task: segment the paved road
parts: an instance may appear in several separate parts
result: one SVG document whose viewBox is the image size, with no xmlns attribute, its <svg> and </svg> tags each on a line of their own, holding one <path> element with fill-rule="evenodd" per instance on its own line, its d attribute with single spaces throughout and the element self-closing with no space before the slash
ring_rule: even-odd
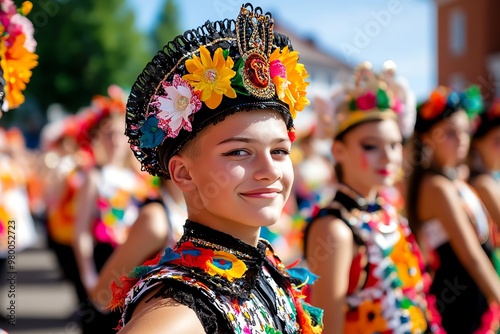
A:
<svg viewBox="0 0 500 334">
<path fill-rule="evenodd" d="M 16 323 L 14 327 L 3 319 L 0 323 L 0 327 L 10 334 L 81 334 L 81 330 L 72 317 L 77 304 L 77 298 L 71 285 L 64 281 L 55 256 L 51 250 L 47 248 L 42 234 L 39 243 L 33 247 L 16 254 L 15 295 L 15 311 Z M 10 312 L 7 308 L 13 299 L 9 297 L 10 282 L 1 282 L 0 293 L 0 314 L 5 317 Z"/>
</svg>

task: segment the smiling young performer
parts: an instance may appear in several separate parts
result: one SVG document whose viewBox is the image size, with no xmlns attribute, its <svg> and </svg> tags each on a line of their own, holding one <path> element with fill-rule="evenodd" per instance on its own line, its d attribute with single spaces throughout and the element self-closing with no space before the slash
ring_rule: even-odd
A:
<svg viewBox="0 0 500 334">
<path fill-rule="evenodd" d="M 301 292 L 307 273 L 299 269 L 286 269 L 267 241 L 259 239 L 260 227 L 274 224 L 278 219 L 289 195 L 293 181 L 293 170 L 289 154 L 294 135 L 293 117 L 309 103 L 305 95 L 307 73 L 287 37 L 274 32 L 272 16 L 246 3 L 236 20 L 208 21 L 201 27 L 184 33 L 165 46 L 146 67 L 133 86 L 127 105 L 127 133 L 133 151 L 146 171 L 169 179 L 184 193 L 188 214 L 183 235 L 174 248 L 166 250 L 164 256 L 149 261 L 121 279 L 123 287 L 115 287 L 112 307 L 124 307 L 121 333 L 146 333 L 164 331 L 178 333 L 321 333 L 321 311 L 305 303 Z"/>
<path fill-rule="evenodd" d="M 304 239 L 305 255 L 309 269 L 320 277 L 310 291 L 311 303 L 325 310 L 324 321 L 325 333 L 441 333 L 439 321 L 434 315 L 432 301 L 428 300 L 425 290 L 428 281 L 419 249 L 405 219 L 400 216 L 396 208 L 381 196 L 380 192 L 393 183 L 402 161 L 402 135 L 398 123 L 398 102 L 396 96 L 391 94 L 386 85 L 372 72 L 370 63 L 366 62 L 359 65 L 354 76 L 354 87 L 345 90 L 345 98 L 337 107 L 332 152 L 335 162 L 336 173 L 339 184 L 333 201 L 312 216 L 306 228 Z"/>
</svg>

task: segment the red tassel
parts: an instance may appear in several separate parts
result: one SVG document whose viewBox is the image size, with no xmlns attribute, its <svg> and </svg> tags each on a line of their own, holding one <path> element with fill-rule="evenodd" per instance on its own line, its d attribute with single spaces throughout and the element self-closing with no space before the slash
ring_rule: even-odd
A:
<svg viewBox="0 0 500 334">
<path fill-rule="evenodd" d="M 291 128 L 288 132 L 288 136 L 291 142 L 293 143 L 296 139 L 296 133 L 294 128 Z"/>
<path fill-rule="evenodd" d="M 124 305 L 125 299 L 128 293 L 132 288 L 138 281 L 138 278 L 130 278 L 125 275 L 120 277 L 120 281 L 122 284 L 122 286 L 118 286 L 114 280 L 111 284 L 112 298 L 110 304 L 105 308 L 110 310 L 122 309 Z"/>
<path fill-rule="evenodd" d="M 154 259 L 149 260 L 145 261 L 142 265 L 143 266 L 154 266 L 158 264 L 161 258 L 161 256 L 159 252 Z"/>
<path fill-rule="evenodd" d="M 301 262 L 301 259 L 297 259 L 297 260 L 287 266 L 286 265 L 286 269 L 294 268 L 297 265 Z"/>
</svg>

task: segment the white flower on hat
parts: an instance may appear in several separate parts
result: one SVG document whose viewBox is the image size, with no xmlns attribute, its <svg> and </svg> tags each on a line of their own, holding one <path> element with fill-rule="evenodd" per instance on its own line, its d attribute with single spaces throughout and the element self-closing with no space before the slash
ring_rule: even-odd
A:
<svg viewBox="0 0 500 334">
<path fill-rule="evenodd" d="M 157 108 L 158 127 L 165 131 L 167 133 L 167 137 L 176 137 L 181 129 L 182 128 L 188 131 L 192 131 L 190 116 L 196 112 L 201 108 L 201 102 L 198 96 L 190 85 L 177 74 L 173 77 L 172 84 L 165 82 L 162 83 L 165 93 L 154 97 L 152 104 Z"/>
</svg>

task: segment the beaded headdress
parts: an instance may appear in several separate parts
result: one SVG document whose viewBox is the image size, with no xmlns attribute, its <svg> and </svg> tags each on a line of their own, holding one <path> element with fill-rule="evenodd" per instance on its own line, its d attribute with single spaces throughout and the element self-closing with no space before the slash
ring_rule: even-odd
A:
<svg viewBox="0 0 500 334">
<path fill-rule="evenodd" d="M 334 138 L 338 139 L 348 130 L 359 124 L 371 121 L 389 119 L 397 119 L 401 106 L 396 96 L 388 89 L 387 84 L 376 75 L 372 70 L 372 64 L 369 62 L 363 62 L 355 68 L 353 87 L 346 88 L 344 92 L 345 96 L 342 102 L 338 106 L 335 112 L 334 124 L 336 128 L 334 131 Z"/>
<path fill-rule="evenodd" d="M 31 70 L 39 63 L 37 62 L 38 56 L 34 53 L 36 46 L 36 42 L 33 37 L 34 29 L 31 21 L 25 17 L 32 10 L 32 3 L 28 1 L 23 2 L 22 7 L 18 9 L 12 0 L 0 0 L 0 106 L 1 108 L 0 113 L 19 107 L 24 101 L 24 97 L 22 93 L 31 77 Z"/>
<path fill-rule="evenodd" d="M 491 103 L 486 105 L 478 116 L 475 123 L 475 129 L 473 132 L 473 138 L 482 138 L 492 129 L 500 126 L 500 98 L 495 98 Z"/>
<path fill-rule="evenodd" d="M 427 100 L 417 106 L 417 117 L 415 127 L 415 132 L 420 133 L 425 133 L 434 125 L 440 121 L 446 119 L 456 112 L 461 110 L 465 111 L 471 120 L 483 109 L 483 103 L 479 87 L 474 84 L 463 91 L 455 90 L 445 86 L 440 86 L 433 90 Z"/>
<path fill-rule="evenodd" d="M 293 117 L 309 103 L 306 97 L 307 73 L 304 66 L 298 63 L 298 52 L 293 51 L 289 38 L 274 31 L 274 21 L 270 13 L 264 13 L 260 7 L 253 8 L 252 4 L 244 4 L 236 20 L 208 21 L 202 26 L 179 35 L 161 49 L 139 76 L 133 86 L 127 103 L 126 132 L 132 150 L 144 169 L 153 175 L 169 177 L 167 165 L 170 158 L 174 155 L 203 128 L 221 121 L 226 117 L 237 112 L 268 108 L 281 112 L 293 141 Z"/>
</svg>

